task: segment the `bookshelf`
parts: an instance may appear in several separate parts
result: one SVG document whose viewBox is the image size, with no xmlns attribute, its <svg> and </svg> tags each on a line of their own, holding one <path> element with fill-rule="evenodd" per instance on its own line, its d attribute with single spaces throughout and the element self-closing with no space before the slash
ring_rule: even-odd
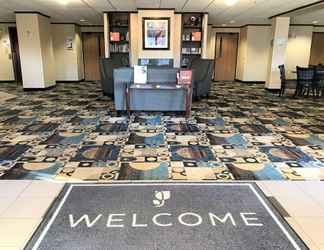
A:
<svg viewBox="0 0 324 250">
<path fill-rule="evenodd" d="M 130 38 L 129 31 L 130 21 L 130 17 L 129 12 L 110 12 L 108 13 L 109 23 L 109 50 L 110 56 L 111 58 L 118 57 L 122 57 L 123 61 L 128 60 L 129 62 L 130 44 Z"/>
<path fill-rule="evenodd" d="M 187 67 L 190 65 L 191 61 L 198 57 L 201 57 L 202 49 L 203 27 L 203 21 L 204 13 L 182 13 L 182 29 L 181 40 L 182 38 L 181 47 L 181 67 Z"/>
</svg>

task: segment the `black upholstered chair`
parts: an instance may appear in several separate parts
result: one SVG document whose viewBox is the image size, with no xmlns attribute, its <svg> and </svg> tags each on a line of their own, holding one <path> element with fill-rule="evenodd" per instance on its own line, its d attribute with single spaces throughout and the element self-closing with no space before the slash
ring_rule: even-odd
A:
<svg viewBox="0 0 324 250">
<path fill-rule="evenodd" d="M 103 93 L 108 96 L 113 97 L 114 93 L 114 88 L 113 73 L 114 69 L 121 67 L 127 67 L 129 63 L 127 58 L 123 57 L 114 57 L 116 56 L 109 58 L 102 58 L 100 61 L 100 66 L 101 82 Z"/>
<path fill-rule="evenodd" d="M 316 90 L 316 95 L 319 96 L 321 95 L 324 96 L 324 65 L 319 65 L 315 67 L 315 80 L 316 86 L 315 84 Z"/>
<path fill-rule="evenodd" d="M 308 97 L 310 93 L 310 92 L 311 90 L 314 97 L 315 95 L 316 84 L 315 81 L 315 69 L 314 67 L 308 68 L 298 67 L 297 65 L 297 84 L 296 89 L 295 96 L 302 96 L 306 94 Z"/>
<path fill-rule="evenodd" d="M 280 75 L 281 83 L 281 87 L 280 91 L 279 96 L 283 96 L 285 92 L 286 88 L 286 77 L 285 66 L 283 65 L 279 65 Z"/>
<path fill-rule="evenodd" d="M 192 61 L 190 67 L 193 71 L 193 97 L 195 100 L 199 100 L 203 97 L 207 97 L 209 94 L 211 87 L 214 69 L 214 61 L 209 59 L 203 59 L 199 58 Z"/>
</svg>

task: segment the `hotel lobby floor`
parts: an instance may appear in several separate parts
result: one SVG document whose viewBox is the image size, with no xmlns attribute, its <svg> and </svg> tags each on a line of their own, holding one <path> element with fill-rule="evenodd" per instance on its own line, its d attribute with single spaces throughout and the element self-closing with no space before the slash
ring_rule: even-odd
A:
<svg viewBox="0 0 324 250">
<path fill-rule="evenodd" d="M 324 100 L 309 98 L 298 99 L 280 98 L 264 90 L 264 85 L 249 85 L 237 83 L 214 83 L 209 98 L 193 103 L 192 118 L 186 119 L 180 114 L 156 114 L 142 113 L 134 114 L 129 118 L 115 113 L 113 101 L 102 95 L 100 85 L 95 83 L 60 84 L 53 90 L 33 92 L 24 92 L 13 83 L 0 85 L 0 91 L 12 95 L 13 99 L 5 100 L 0 104 L 0 178 L 15 180 L 95 181 L 128 180 L 279 180 L 324 180 Z"/>
<path fill-rule="evenodd" d="M 60 192 L 63 187 L 63 183 L 56 183 L 45 181 L 33 181 L 25 180 L 17 181 L 13 180 L 11 181 L 1 180 L 0 185 L 0 250 L 14 250 L 23 249 L 43 219 L 46 212 Z M 324 229 L 324 183 L 317 181 L 288 182 L 286 181 L 258 181 L 257 184 L 277 208 L 279 212 L 311 250 L 324 250 L 323 227 Z"/>
</svg>

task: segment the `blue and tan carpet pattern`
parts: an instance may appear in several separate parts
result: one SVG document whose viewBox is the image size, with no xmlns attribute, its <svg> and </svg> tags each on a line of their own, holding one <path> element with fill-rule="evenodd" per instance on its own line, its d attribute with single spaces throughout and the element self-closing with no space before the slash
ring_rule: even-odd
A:
<svg viewBox="0 0 324 250">
<path fill-rule="evenodd" d="M 301 99 L 281 98 L 264 90 L 264 85 L 249 85 L 237 83 L 215 83 L 209 97 L 193 104 L 192 118 L 186 119 L 182 113 L 135 113 L 130 116 L 116 113 L 112 99 L 102 96 L 100 84 L 83 82 L 76 84 L 60 84 L 54 89 L 46 91 L 25 92 L 14 83 L 1 84 L 0 91 L 16 96 L 0 104 L 0 179 L 45 179 L 67 181 L 153 180 L 324 180 L 324 99 L 305 98 Z"/>
</svg>

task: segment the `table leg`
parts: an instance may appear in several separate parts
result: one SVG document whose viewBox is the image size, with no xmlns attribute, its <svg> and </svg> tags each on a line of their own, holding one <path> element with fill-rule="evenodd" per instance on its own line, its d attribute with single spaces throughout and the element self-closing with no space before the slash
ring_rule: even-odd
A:
<svg viewBox="0 0 324 250">
<path fill-rule="evenodd" d="M 186 117 L 189 118 L 190 118 L 191 113 L 190 100 L 191 91 L 191 87 L 188 87 L 186 93 L 186 105 L 185 103 L 186 111 Z"/>
<path fill-rule="evenodd" d="M 130 105 L 129 94 L 129 90 L 128 86 L 126 86 L 125 91 L 126 106 L 126 110 L 129 117 L 130 115 Z"/>
</svg>

